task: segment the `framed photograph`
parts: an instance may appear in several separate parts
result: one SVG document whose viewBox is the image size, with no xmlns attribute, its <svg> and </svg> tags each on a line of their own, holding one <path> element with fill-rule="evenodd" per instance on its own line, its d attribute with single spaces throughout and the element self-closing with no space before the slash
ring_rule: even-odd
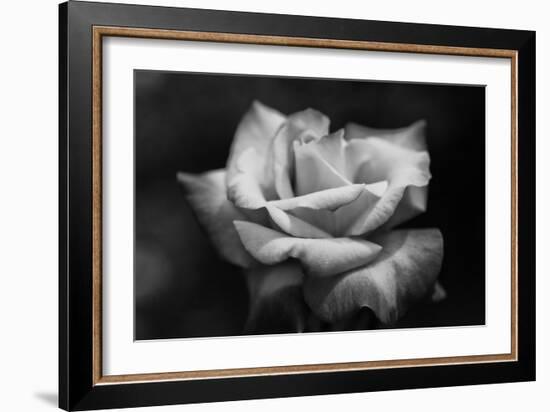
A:
<svg viewBox="0 0 550 412">
<path fill-rule="evenodd" d="M 535 380 L 535 32 L 523 31 L 69 1 L 60 5 L 60 363 L 59 400 L 61 409 L 79 410 Z"/>
</svg>

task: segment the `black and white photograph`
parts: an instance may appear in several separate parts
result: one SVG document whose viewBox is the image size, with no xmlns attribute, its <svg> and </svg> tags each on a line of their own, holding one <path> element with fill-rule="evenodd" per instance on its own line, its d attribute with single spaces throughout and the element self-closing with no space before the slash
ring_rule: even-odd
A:
<svg viewBox="0 0 550 412">
<path fill-rule="evenodd" d="M 134 70 L 134 147 L 135 219 L 134 224 L 135 340 L 142 340 L 298 333 L 322 333 L 407 328 L 459 327 L 485 324 L 485 86 L 464 85 Z"/>
<path fill-rule="evenodd" d="M 549 211 L 550 141 L 550 27 L 544 2 L 529 0 L 499 4 L 469 0 L 453 3 L 431 0 L 378 2 L 291 0 L 264 2 L 249 0 L 31 0 L 2 3 L 2 137 L 0 141 L 2 281 L 1 412 L 89 411 L 272 412 L 387 412 L 547 411 L 550 382 L 550 306 Z"/>
</svg>

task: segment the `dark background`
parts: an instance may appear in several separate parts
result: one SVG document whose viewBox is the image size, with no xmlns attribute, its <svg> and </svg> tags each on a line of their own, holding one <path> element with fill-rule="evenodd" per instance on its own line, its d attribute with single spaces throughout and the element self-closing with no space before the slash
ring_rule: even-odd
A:
<svg viewBox="0 0 550 412">
<path fill-rule="evenodd" d="M 394 128 L 406 126 L 419 119 L 426 119 L 432 176 L 427 212 L 407 223 L 408 227 L 437 227 L 443 232 L 445 253 L 440 279 L 449 296 L 441 303 L 415 306 L 395 327 L 420 327 L 485 324 L 485 87 L 420 84 L 179 73 L 135 70 L 135 338 L 142 339 L 236 335 L 241 335 L 249 304 L 246 286 L 237 268 L 222 261 L 217 257 L 186 203 L 176 180 L 177 170 L 196 173 L 224 167 L 237 124 L 255 98 L 286 114 L 312 107 L 326 114 L 331 120 L 331 132 L 351 121 L 373 127 Z"/>
</svg>

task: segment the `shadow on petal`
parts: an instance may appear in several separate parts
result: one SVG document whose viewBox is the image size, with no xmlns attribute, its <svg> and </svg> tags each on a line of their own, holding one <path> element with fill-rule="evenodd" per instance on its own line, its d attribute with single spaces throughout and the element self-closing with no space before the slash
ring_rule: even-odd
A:
<svg viewBox="0 0 550 412">
<path fill-rule="evenodd" d="M 307 109 L 303 111 L 295 113 L 289 116 L 287 121 L 283 123 L 271 141 L 268 149 L 264 175 L 266 176 L 268 181 L 273 182 L 275 191 L 269 199 L 277 198 L 284 199 L 292 198 L 295 195 L 292 183 L 295 172 L 295 163 L 294 143 L 317 140 L 327 133 L 330 121 L 324 114 L 312 109 Z"/>
<path fill-rule="evenodd" d="M 305 207 L 315 209 L 322 209 L 333 210 L 348 204 L 358 198 L 364 191 L 365 185 L 361 184 L 355 184 L 311 193 L 306 195 L 294 197 L 295 198 L 274 201 L 270 202 L 271 205 L 276 206 L 283 210 L 288 211 L 300 207 Z"/>
<path fill-rule="evenodd" d="M 199 175 L 195 175 L 179 172 L 177 178 L 184 191 L 185 196 L 202 226 L 208 235 L 219 254 L 227 261 L 242 267 L 248 267 L 255 263 L 253 259 L 243 246 L 233 224 L 234 220 L 243 219 L 243 214 L 227 199 L 225 189 L 225 170 L 216 170 Z"/>
<path fill-rule="evenodd" d="M 347 140 L 356 139 L 367 139 L 371 137 L 380 137 L 400 146 L 415 150 L 426 150 L 426 120 L 419 120 L 406 127 L 395 129 L 382 129 L 372 128 L 353 123 L 347 124 L 345 128 L 345 135 Z"/>
<path fill-rule="evenodd" d="M 371 212 L 378 203 L 381 198 L 369 189 L 369 185 L 363 185 L 360 195 L 350 202 L 341 206 L 334 210 L 318 209 L 307 207 L 298 207 L 289 210 L 289 213 L 335 237 L 341 237 L 351 235 L 356 235 L 352 230 L 357 225 L 362 225 Z M 360 231 L 357 235 L 361 235 L 364 233 Z"/>
<path fill-rule="evenodd" d="M 306 300 L 313 311 L 322 319 L 329 322 L 336 322 L 350 317 L 364 307 L 370 308 L 382 324 L 392 324 L 405 314 L 410 306 L 432 293 L 441 268 L 443 256 L 443 237 L 438 229 L 422 229 L 420 230 L 396 230 L 373 238 L 374 241 L 383 246 L 382 252 L 372 263 L 341 275 L 328 278 L 315 278 L 310 276 L 306 281 L 304 292 Z"/>
<path fill-rule="evenodd" d="M 227 172 L 226 183 L 228 191 L 227 196 L 239 207 L 255 207 L 265 201 L 264 192 L 268 196 L 274 192 L 274 183 L 264 173 L 269 147 L 278 129 L 286 120 L 286 116 L 275 110 L 255 100 L 241 120 L 236 130 L 226 167 Z"/>
<path fill-rule="evenodd" d="M 290 260 L 280 264 L 271 266 L 262 266 L 245 271 L 250 295 L 250 308 L 248 317 L 245 327 L 245 333 L 254 334 L 304 332 L 308 326 L 311 313 L 303 298 L 302 287 L 303 276 L 300 266 L 297 262 Z"/>
<path fill-rule="evenodd" d="M 374 260 L 382 250 L 378 244 L 363 239 L 353 238 L 295 238 L 251 222 L 235 221 L 234 224 L 244 247 L 256 259 L 266 265 L 272 265 L 283 262 L 290 258 L 299 259 L 306 274 L 314 276 L 331 276 L 355 268 L 360 267 Z"/>
</svg>

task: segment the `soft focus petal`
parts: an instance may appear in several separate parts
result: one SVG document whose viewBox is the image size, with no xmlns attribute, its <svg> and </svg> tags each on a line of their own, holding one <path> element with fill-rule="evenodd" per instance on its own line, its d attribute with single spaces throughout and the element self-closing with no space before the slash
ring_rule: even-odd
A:
<svg viewBox="0 0 550 412">
<path fill-rule="evenodd" d="M 243 245 L 254 258 L 267 265 L 271 265 L 282 262 L 290 258 L 299 259 L 306 273 L 315 276 L 328 276 L 337 274 L 368 263 L 376 257 L 382 248 L 376 244 L 362 239 L 342 238 L 314 239 L 293 238 L 271 229 L 250 222 L 236 221 L 234 223 Z"/>
<path fill-rule="evenodd" d="M 340 235 L 350 236 L 355 234 L 354 229 L 358 222 L 362 222 L 363 216 L 369 216 L 376 207 L 381 198 L 377 189 L 381 186 L 378 184 L 374 184 L 370 185 L 366 185 L 365 188 L 359 197 L 354 201 L 338 209 L 334 212 L 338 223 L 338 230 Z M 358 234 L 363 234 L 363 232 L 359 232 Z M 381 185 L 385 187 L 386 185 Z"/>
<path fill-rule="evenodd" d="M 287 199 L 294 196 L 291 178 L 294 172 L 294 155 L 291 150 L 292 142 L 304 131 L 291 122 L 287 120 L 278 131 L 271 143 L 269 150 L 269 155 L 266 164 L 264 172 L 268 179 L 273 181 L 275 191 L 273 198 Z"/>
<path fill-rule="evenodd" d="M 426 211 L 428 196 L 428 185 L 419 187 L 417 186 L 408 186 L 405 190 L 401 199 L 393 214 L 383 227 L 388 228 L 392 228 Z"/>
<path fill-rule="evenodd" d="M 338 215 L 319 212 L 310 212 L 302 208 L 292 214 L 336 236 L 349 235 L 361 236 L 382 227 L 391 228 L 425 211 L 427 203 L 427 186 L 430 178 L 428 153 L 421 149 L 425 147 L 425 122 L 418 122 L 410 127 L 394 131 L 388 130 L 379 131 L 383 138 L 375 137 L 371 134 L 376 130 L 354 125 L 348 125 L 351 136 L 362 137 L 345 141 L 340 131 L 305 144 L 295 141 L 296 174 L 295 178 L 297 195 L 301 195 L 329 188 L 335 188 L 348 185 L 352 182 L 368 184 L 371 188 Z"/>
<path fill-rule="evenodd" d="M 348 179 L 349 180 L 355 183 L 371 183 L 382 180 L 382 176 L 372 175 L 374 176 L 360 176 L 364 180 L 359 180 L 356 176 L 363 165 L 371 159 L 371 155 L 369 146 L 364 144 L 363 140 L 357 139 L 350 141 L 348 141 L 345 147 L 345 174 Z"/>
<path fill-rule="evenodd" d="M 371 138 L 363 140 L 351 140 L 348 147 L 356 146 L 360 150 L 368 151 L 370 157 L 356 170 L 355 181 L 362 182 L 388 181 L 388 187 L 373 209 L 366 211 L 363 215 L 354 225 L 348 234 L 353 235 L 361 235 L 372 231 L 387 223 L 387 227 L 391 227 L 413 217 L 425 210 L 427 201 L 427 186 L 431 177 L 429 169 L 430 159 L 427 151 L 416 151 L 408 149 L 378 138 Z M 393 218 L 391 222 L 386 222 Z"/>
<path fill-rule="evenodd" d="M 228 161 L 228 168 L 231 169 L 234 161 L 236 161 L 245 150 L 253 148 L 261 158 L 265 158 L 267 152 L 271 141 L 279 128 L 286 120 L 285 116 L 279 112 L 257 101 L 254 101 L 247 113 L 243 117 L 238 126 L 233 140 Z"/>
<path fill-rule="evenodd" d="M 305 142 L 319 139 L 324 134 L 328 133 L 329 119 L 321 113 L 312 109 L 307 109 L 290 115 L 285 123 L 278 129 L 277 133 L 271 142 L 268 151 L 265 172 L 268 181 L 272 181 L 275 189 L 275 194 L 281 199 L 286 199 L 294 196 L 294 192 L 292 186 L 292 178 L 295 172 L 294 168 L 295 162 L 293 146 L 293 142 Z"/>
<path fill-rule="evenodd" d="M 341 129 L 333 133 L 325 135 L 319 139 L 307 142 L 301 141 L 296 142 L 299 148 L 301 146 L 307 146 L 307 149 L 314 152 L 339 173 L 345 176 L 346 162 L 346 149 L 347 143 L 344 139 L 344 129 Z M 294 151 L 296 151 L 296 146 Z"/>
<path fill-rule="evenodd" d="M 265 204 L 266 200 L 261 185 L 260 173 L 262 160 L 254 149 L 250 148 L 242 153 L 239 158 L 234 164 L 232 170 L 227 172 L 227 176 L 231 173 L 231 178 L 226 178 L 227 186 L 227 198 L 231 200 L 237 207 L 248 209 L 253 209 L 261 207 Z"/>
<path fill-rule="evenodd" d="M 297 207 L 288 211 L 289 214 L 323 231 L 323 232 L 332 235 L 328 237 L 341 237 L 339 231 L 339 223 L 336 218 L 334 212 L 330 210 L 320 209 L 315 209 L 307 207 Z"/>
<path fill-rule="evenodd" d="M 356 139 L 360 139 L 372 137 L 378 137 L 386 139 L 390 142 L 409 149 L 418 150 L 426 150 L 426 140 L 425 136 L 426 132 L 426 120 L 420 120 L 407 127 L 395 129 L 380 129 L 372 128 L 352 123 L 347 124 L 345 128 L 345 136 L 347 140 Z"/>
<path fill-rule="evenodd" d="M 325 135 L 320 139 L 309 141 L 306 145 L 299 141 L 295 142 L 295 152 L 300 155 L 300 161 L 297 157 L 297 170 L 302 169 L 300 174 L 297 173 L 297 186 L 301 179 L 307 183 L 308 176 L 314 174 L 316 169 L 329 169 L 323 173 L 329 172 L 337 176 L 340 180 L 335 183 L 341 185 L 354 180 L 357 172 L 363 164 L 369 160 L 371 156 L 368 146 L 361 145 L 344 139 L 344 130 L 341 129 L 331 134 Z M 370 179 L 356 183 L 371 183 L 377 179 Z M 300 165 L 302 161 L 305 165 Z"/>
<path fill-rule="evenodd" d="M 359 215 L 356 215 L 351 225 L 347 227 L 345 234 L 351 236 L 359 236 L 368 234 L 381 227 L 391 219 L 402 198 L 406 188 L 402 187 L 392 187 L 386 191 L 382 198 L 378 199 L 375 203 L 369 202 L 369 206 L 361 211 L 359 209 Z"/>
<path fill-rule="evenodd" d="M 295 170 L 295 186 L 297 195 L 304 195 L 327 189 L 336 188 L 347 185 L 352 185 L 345 175 L 344 160 L 344 143 L 341 131 L 336 133 L 326 136 L 317 141 L 312 141 L 306 144 L 302 144 L 298 141 L 294 142 Z"/>
<path fill-rule="evenodd" d="M 340 173 L 344 173 L 345 169 L 345 148 L 347 144 L 344 138 L 344 128 L 332 133 L 324 136 L 316 142 L 307 144 L 310 146 L 314 147 L 319 154 L 333 167 Z"/>
<path fill-rule="evenodd" d="M 410 184 L 418 186 L 422 186 L 427 184 L 430 178 L 429 166 L 430 162 L 430 158 L 427 151 L 416 151 L 402 147 L 380 138 L 370 138 L 364 140 L 356 139 L 349 142 L 348 145 L 349 150 L 355 152 L 365 152 L 369 154 L 368 159 L 359 166 L 354 175 L 354 182 L 361 183 L 372 183 L 384 180 L 388 181 L 389 185 L 400 185 L 405 186 Z"/>
<path fill-rule="evenodd" d="M 307 132 L 306 135 L 316 139 L 328 134 L 330 123 L 330 119 L 322 113 L 313 109 L 309 108 L 293 114 L 289 116 L 289 120 L 297 126 Z"/>
<path fill-rule="evenodd" d="M 321 209 L 334 210 L 357 199 L 364 191 L 365 185 L 361 184 L 357 184 L 330 189 L 292 198 L 270 202 L 270 204 L 284 210 L 290 210 L 301 207 L 305 207 L 315 209 Z"/>
<path fill-rule="evenodd" d="M 256 101 L 255 101 L 240 122 L 235 133 L 227 163 L 227 175 L 226 180 L 228 191 L 228 197 L 238 205 L 244 207 L 249 207 L 248 202 L 245 195 L 247 191 L 243 186 L 254 187 L 252 195 L 257 198 L 250 202 L 257 203 L 263 196 L 263 192 L 269 193 L 274 190 L 272 181 L 267 181 L 264 172 L 267 153 L 271 142 L 277 131 L 285 121 L 286 117 L 277 111 Z M 262 197 L 258 198 L 259 193 Z"/>
<path fill-rule="evenodd" d="M 305 297 L 312 310 L 323 320 L 332 322 L 351 317 L 364 306 L 372 309 L 380 321 L 385 324 L 391 324 L 404 315 L 410 305 L 419 300 L 429 297 L 433 289 L 440 271 L 443 255 L 443 241 L 441 233 L 436 229 L 424 229 L 422 230 L 397 230 L 378 236 L 372 239 L 383 247 L 382 251 L 372 263 L 344 274 L 326 278 L 308 278 L 305 284 Z"/>
<path fill-rule="evenodd" d="M 284 211 L 276 207 L 270 206 L 265 207 L 274 223 L 283 231 L 295 237 L 306 238 L 329 238 L 332 236 L 327 232 L 323 231 L 322 229 Z"/>
<path fill-rule="evenodd" d="M 289 213 L 314 226 L 336 237 L 348 236 L 355 224 L 372 210 L 376 205 L 380 198 L 380 194 L 385 192 L 386 182 L 381 182 L 382 184 L 365 185 L 359 196 L 350 202 L 334 210 L 319 209 L 315 209 L 307 207 L 300 207 L 289 209 Z"/>
<path fill-rule="evenodd" d="M 249 333 L 282 333 L 301 332 L 305 330 L 310 311 L 303 298 L 302 288 L 303 274 L 299 263 L 295 261 L 287 261 L 277 265 L 256 267 L 245 271 L 250 297 L 249 313 L 245 329 Z"/>
<path fill-rule="evenodd" d="M 247 219 L 239 219 L 252 222 L 262 226 L 271 227 L 286 233 L 292 236 L 304 238 L 325 238 L 332 237 L 330 233 L 326 232 L 322 228 L 289 213 L 273 205 L 272 202 L 267 202 L 261 207 L 255 209 L 237 208 Z"/>
<path fill-rule="evenodd" d="M 180 183 L 183 187 L 187 199 L 202 226 L 209 236 L 213 244 L 221 256 L 228 261 L 242 267 L 249 267 L 254 261 L 242 245 L 233 224 L 234 220 L 242 219 L 243 215 L 226 199 L 225 182 L 225 170 L 216 170 L 199 175 L 195 175 L 179 172 L 177 176 Z"/>
</svg>

